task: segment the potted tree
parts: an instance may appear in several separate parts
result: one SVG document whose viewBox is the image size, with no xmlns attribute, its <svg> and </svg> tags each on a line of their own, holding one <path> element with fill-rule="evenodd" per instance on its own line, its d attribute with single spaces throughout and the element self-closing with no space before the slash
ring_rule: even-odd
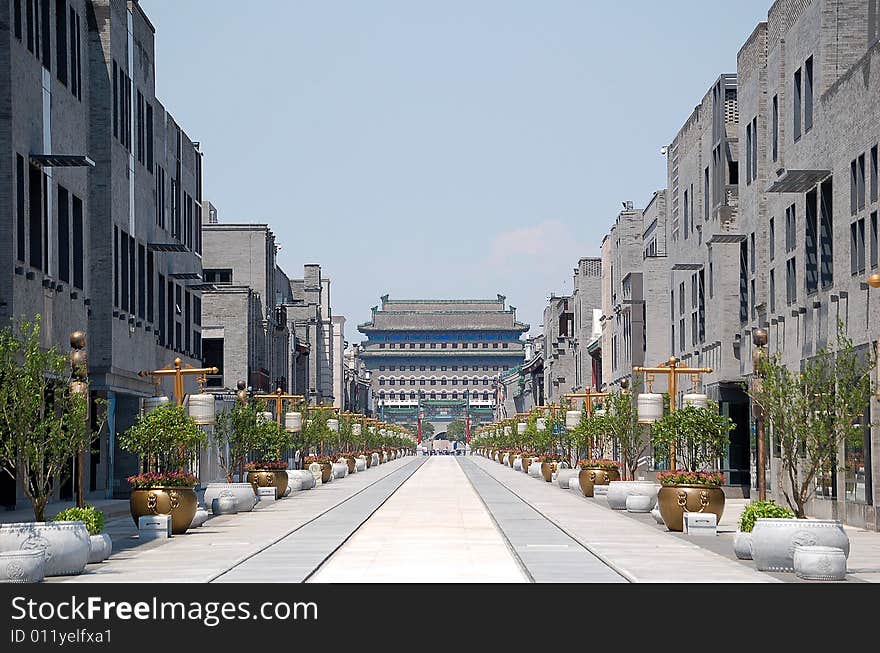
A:
<svg viewBox="0 0 880 653">
<path fill-rule="evenodd" d="M 258 454 L 257 459 L 246 463 L 247 481 L 253 487 L 255 494 L 259 487 L 276 487 L 276 498 L 280 499 L 285 495 L 289 482 L 287 471 L 288 463 L 283 454 L 293 445 L 293 435 L 284 430 L 277 422 L 266 419 L 262 416 L 262 411 L 258 410 L 254 440 L 254 450 Z"/>
<path fill-rule="evenodd" d="M 185 471 L 197 453 L 197 448 L 207 441 L 206 435 L 181 406 L 169 403 L 160 406 L 139 416 L 135 424 L 119 436 L 119 446 L 123 449 L 138 455 L 142 472 L 127 479 L 131 485 L 130 508 L 133 520 L 137 523 L 141 516 L 164 514 L 171 515 L 172 534 L 183 534 L 189 528 L 198 506 L 195 488 L 198 484 L 198 477 Z"/>
<path fill-rule="evenodd" d="M 738 524 L 738 529 L 734 537 L 734 551 L 737 558 L 747 560 L 752 560 L 751 534 L 757 519 L 761 518 L 768 519 L 791 519 L 795 517 L 794 513 L 786 507 L 777 505 L 772 499 L 768 501 L 755 501 L 747 505 L 741 515 Z"/>
<path fill-rule="evenodd" d="M 675 447 L 677 461 L 683 464 L 683 468 L 660 473 L 658 477 L 661 487 L 658 493 L 658 508 L 665 523 L 671 531 L 683 531 L 683 515 L 685 511 L 714 513 L 720 521 L 724 509 L 725 497 L 721 486 L 724 482 L 724 475 L 713 470 L 729 444 L 729 432 L 735 425 L 731 419 L 719 413 L 715 402 L 709 401 L 707 407 L 686 406 L 665 415 L 652 425 L 652 435 L 655 451 L 662 455 Z"/>
<path fill-rule="evenodd" d="M 246 512 L 252 510 L 258 500 L 253 486 L 246 482 L 233 482 L 237 473 L 239 479 L 245 479 L 245 464 L 249 453 L 260 446 L 264 426 L 260 421 L 261 406 L 250 402 L 236 401 L 231 408 L 225 409 L 218 414 L 213 436 L 218 449 L 218 463 L 225 477 L 225 482 L 213 482 L 208 484 L 205 491 L 204 500 L 206 506 L 212 506 L 213 499 L 228 496 L 235 498 L 237 512 Z"/>
<path fill-rule="evenodd" d="M 68 521 L 83 521 L 90 537 L 90 547 L 88 563 L 98 563 L 108 558 L 112 552 L 112 541 L 108 533 L 103 532 L 105 521 L 104 513 L 93 506 L 73 507 L 64 510 L 55 515 L 53 521 L 59 522 Z"/>
<path fill-rule="evenodd" d="M 45 350 L 40 343 L 41 321 L 38 315 L 33 321 L 0 330 L 0 465 L 4 472 L 13 477 L 32 505 L 35 521 L 0 525 L 0 550 L 23 549 L 41 549 L 48 553 L 43 573 L 48 576 L 81 573 L 87 563 L 90 547 L 88 531 L 81 520 L 50 522 L 45 521 L 46 504 L 69 473 L 70 463 L 76 454 L 90 444 L 93 434 L 87 423 L 89 398 L 76 383 L 72 361 L 54 347 Z"/>
<path fill-rule="evenodd" d="M 844 444 L 862 436 L 860 423 L 868 408 L 872 392 L 871 373 L 877 363 L 876 352 L 857 352 L 839 323 L 837 338 L 833 349 L 824 348 L 806 362 L 802 371 L 791 371 L 783 365 L 778 353 L 772 356 L 759 355 L 756 364 L 758 379 L 748 391 L 772 427 L 772 435 L 780 453 L 781 473 L 776 483 L 796 520 L 758 518 L 752 532 L 752 553 L 758 570 L 793 571 L 794 550 L 801 545 L 838 546 L 848 555 L 850 541 L 838 520 L 807 519 L 807 506 L 815 494 L 820 475 L 827 470 L 837 470 L 838 453 Z"/>
</svg>

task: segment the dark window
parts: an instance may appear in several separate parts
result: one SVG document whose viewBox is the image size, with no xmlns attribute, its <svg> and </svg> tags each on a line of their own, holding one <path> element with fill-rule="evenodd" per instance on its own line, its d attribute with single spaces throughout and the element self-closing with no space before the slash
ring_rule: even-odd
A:
<svg viewBox="0 0 880 653">
<path fill-rule="evenodd" d="M 71 91 L 78 99 L 82 99 L 81 64 L 80 35 L 80 18 L 71 6 L 69 23 L 70 31 L 70 37 L 69 41 L 70 51 L 70 85 Z"/>
<path fill-rule="evenodd" d="M 25 203 L 25 173 L 24 158 L 17 154 L 16 157 L 16 202 L 17 238 L 17 258 L 24 263 L 26 254 Z"/>
<path fill-rule="evenodd" d="M 143 320 L 146 315 L 146 252 L 143 244 L 138 244 L 137 247 L 138 295 L 138 317 Z"/>
<path fill-rule="evenodd" d="M 797 288 L 796 265 L 796 257 L 792 257 L 786 261 L 786 292 L 787 304 L 791 304 L 797 302 Z"/>
<path fill-rule="evenodd" d="M 752 148 L 752 124 L 750 121 L 746 126 L 746 183 L 748 186 L 751 182 L 751 172 L 752 168 L 751 164 Z"/>
<path fill-rule="evenodd" d="M 800 67 L 794 74 L 793 116 L 793 135 L 795 142 L 801 137 L 801 114 L 802 88 L 801 79 L 802 73 Z"/>
<path fill-rule="evenodd" d="M 705 339 L 705 280 L 703 270 L 700 270 L 698 280 L 698 319 L 699 337 L 698 342 L 702 343 Z"/>
<path fill-rule="evenodd" d="M 688 189 L 685 189 L 684 194 L 683 226 L 684 238 L 687 239 L 689 231 L 689 212 Z"/>
<path fill-rule="evenodd" d="M 84 234 L 83 211 L 83 204 L 81 199 L 75 195 L 72 195 L 73 239 L 73 285 L 81 290 L 84 289 Z"/>
<path fill-rule="evenodd" d="M 112 100 L 113 114 L 112 118 L 113 128 L 113 133 L 114 137 L 119 138 L 120 123 L 119 104 L 120 99 L 118 91 L 119 89 L 119 71 L 117 63 L 114 59 L 112 65 Z"/>
<path fill-rule="evenodd" d="M 833 201 L 832 197 L 833 189 L 833 179 L 828 179 L 820 184 L 820 232 L 819 236 L 820 258 L 820 280 L 822 288 L 830 288 L 833 283 Z"/>
<path fill-rule="evenodd" d="M 157 327 L 159 344 L 164 346 L 167 340 L 166 331 L 166 313 L 165 288 L 165 275 L 159 274 L 157 279 L 158 297 L 158 316 Z"/>
<path fill-rule="evenodd" d="M 771 217 L 769 223 L 769 257 L 771 261 L 775 258 L 775 219 Z"/>
<path fill-rule="evenodd" d="M 152 251 L 147 251 L 146 268 L 146 318 L 149 323 L 153 323 L 154 319 L 154 305 L 155 301 L 154 294 L 154 278 L 155 274 L 154 267 L 154 255 Z"/>
<path fill-rule="evenodd" d="M 26 14 L 27 36 L 27 47 L 29 51 L 34 52 L 35 46 L 35 25 L 33 4 L 33 0 L 25 0 L 26 4 Z"/>
<path fill-rule="evenodd" d="M 851 274 L 858 274 L 864 273 L 865 269 L 865 222 L 864 218 L 860 218 L 851 224 Z"/>
<path fill-rule="evenodd" d="M 180 316 L 183 311 L 182 287 L 180 285 L 174 284 L 175 292 L 175 315 Z M 176 321 L 175 326 L 175 347 L 178 351 L 182 350 L 183 343 L 182 334 L 182 327 L 180 323 Z"/>
<path fill-rule="evenodd" d="M 42 62 L 45 68 L 51 71 L 51 50 L 50 27 L 50 0 L 41 0 L 41 33 L 42 55 Z"/>
<path fill-rule="evenodd" d="M 871 212 L 870 221 L 870 239 L 871 245 L 870 264 L 872 269 L 878 268 L 878 257 L 880 257 L 880 252 L 878 252 L 878 231 L 878 211 Z"/>
<path fill-rule="evenodd" d="M 42 207 L 43 203 L 42 190 L 43 183 L 40 168 L 29 166 L 29 237 L 29 261 L 31 266 L 38 269 L 42 269 L 43 265 L 42 228 Z"/>
<path fill-rule="evenodd" d="M 817 189 L 813 189 L 806 194 L 805 233 L 805 288 L 807 295 L 818 291 L 818 240 Z"/>
<path fill-rule="evenodd" d="M 16 38 L 21 42 L 22 36 L 22 28 L 21 21 L 22 17 L 21 0 L 13 0 L 13 10 L 14 32 Z M 31 0 L 25 0 L 29 2 Z"/>
<path fill-rule="evenodd" d="M 778 102 L 778 96 L 774 95 L 772 102 L 772 160 L 775 161 L 778 159 L 778 139 L 779 125 Z"/>
<path fill-rule="evenodd" d="M 146 103 L 146 166 L 149 171 L 152 172 L 154 159 L 153 144 L 154 133 L 153 129 L 153 109 L 150 103 Z"/>
<path fill-rule="evenodd" d="M 136 157 L 139 163 L 145 163 L 145 131 L 144 100 L 143 95 L 138 88 L 136 91 L 135 121 L 136 133 Z"/>
<path fill-rule="evenodd" d="M 165 216 L 166 216 L 165 205 L 165 174 L 164 169 L 157 165 L 156 168 L 156 194 L 157 198 L 156 202 L 157 218 L 157 225 L 164 229 L 166 225 Z"/>
<path fill-rule="evenodd" d="M 174 284 L 171 280 L 167 282 L 166 301 L 166 307 L 167 325 L 165 341 L 166 347 L 173 349 L 174 345 L 175 306 L 174 301 Z"/>
<path fill-rule="evenodd" d="M 203 278 L 206 283 L 228 284 L 232 284 L 232 269 L 203 269 Z"/>
<path fill-rule="evenodd" d="M 120 270 L 121 274 L 120 283 L 121 292 L 120 299 L 120 308 L 129 312 L 129 254 L 128 237 L 125 231 L 120 230 L 120 240 L 119 244 L 120 250 Z"/>
<path fill-rule="evenodd" d="M 864 209 L 866 204 L 865 183 L 865 155 L 861 154 L 857 160 L 857 174 L 858 210 Z"/>
<path fill-rule="evenodd" d="M 776 310 L 775 297 L 775 270 L 771 269 L 769 275 L 769 311 L 774 314 Z"/>
<path fill-rule="evenodd" d="M 872 203 L 877 201 L 878 197 L 878 146 L 876 145 L 870 149 L 870 200 Z"/>
<path fill-rule="evenodd" d="M 133 236 L 128 236 L 129 258 L 129 312 L 134 314 L 137 309 L 137 265 L 136 242 Z"/>
<path fill-rule="evenodd" d="M 114 281 L 113 285 L 114 301 L 114 306 L 119 307 L 119 292 L 121 284 L 120 281 L 120 255 L 119 232 L 118 227 L 114 225 L 113 230 L 113 273 Z"/>
<path fill-rule="evenodd" d="M 748 319 L 748 247 L 746 241 L 741 241 L 740 246 L 739 305 L 739 317 L 741 323 L 745 323 Z"/>
<path fill-rule="evenodd" d="M 757 179 L 758 156 L 758 141 L 757 118 L 756 116 L 752 122 L 752 154 L 751 158 L 752 172 L 752 179 L 753 181 Z"/>
<path fill-rule="evenodd" d="M 70 278 L 70 244 L 69 240 L 70 230 L 69 199 L 69 192 L 60 184 L 57 188 L 57 212 L 58 222 L 57 226 L 58 268 L 58 278 L 62 281 L 69 282 Z"/>
<path fill-rule="evenodd" d="M 62 84 L 67 85 L 68 77 L 67 48 L 67 13 L 66 0 L 56 0 L 56 55 L 57 59 L 56 64 L 56 73 L 59 80 Z"/>
<path fill-rule="evenodd" d="M 786 252 L 790 252 L 794 250 L 796 246 L 796 229 L 797 225 L 796 218 L 796 209 L 794 203 L 786 209 Z"/>
<path fill-rule="evenodd" d="M 704 210 L 704 221 L 708 221 L 710 214 L 710 188 L 709 167 L 707 166 L 704 171 L 704 190 L 703 194 Z"/>
<path fill-rule="evenodd" d="M 811 56 L 806 60 L 804 70 L 805 75 L 804 84 L 804 133 L 808 132 L 811 128 L 813 123 L 813 57 Z"/>
<path fill-rule="evenodd" d="M 192 329 L 191 312 L 191 295 L 189 291 L 185 291 L 184 296 L 184 351 L 191 352 L 191 333 Z"/>
</svg>

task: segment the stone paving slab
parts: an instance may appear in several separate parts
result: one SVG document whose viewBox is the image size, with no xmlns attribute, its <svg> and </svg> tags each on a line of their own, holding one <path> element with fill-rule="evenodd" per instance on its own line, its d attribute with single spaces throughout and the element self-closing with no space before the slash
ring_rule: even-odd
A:
<svg viewBox="0 0 880 653">
<path fill-rule="evenodd" d="M 664 582 L 683 583 L 706 582 L 753 583 L 780 582 L 776 578 L 749 568 L 668 533 L 659 531 L 626 516 L 596 505 L 578 493 L 559 488 L 556 484 L 540 481 L 479 456 L 474 456 L 469 460 L 500 482 L 508 489 L 631 582 Z"/>
<path fill-rule="evenodd" d="M 388 476 L 418 464 L 420 458 L 408 456 L 308 490 L 294 493 L 286 498 L 250 512 L 212 517 L 202 526 L 167 540 L 124 546 L 103 563 L 88 565 L 85 573 L 77 576 L 47 578 L 46 582 L 83 583 L 114 582 L 209 582 L 223 573 L 282 539 L 321 515 L 329 511 Z"/>
<path fill-rule="evenodd" d="M 397 490 L 350 539 L 307 582 L 386 582 L 417 583 L 480 582 L 520 583 L 529 581 L 477 494 L 452 456 L 432 456 L 412 477 Z"/>
<path fill-rule="evenodd" d="M 458 462 L 532 580 L 536 582 L 606 583 L 627 582 L 624 578 L 522 500 L 486 471 L 474 463 L 472 458 L 458 458 Z"/>
</svg>

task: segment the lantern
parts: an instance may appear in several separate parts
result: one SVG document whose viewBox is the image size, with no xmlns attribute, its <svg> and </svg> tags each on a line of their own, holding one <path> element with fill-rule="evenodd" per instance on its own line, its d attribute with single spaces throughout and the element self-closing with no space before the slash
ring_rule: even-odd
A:
<svg viewBox="0 0 880 653">
<path fill-rule="evenodd" d="M 507 436 L 511 435 L 512 431 L 511 427 L 509 426 L 505 426 L 504 429 L 504 435 Z"/>
<path fill-rule="evenodd" d="M 603 416 L 607 413 L 605 409 L 597 409 L 593 411 L 593 415 L 596 416 Z"/>
<path fill-rule="evenodd" d="M 546 430 L 546 419 L 543 417 L 539 417 L 536 421 L 536 425 L 537 431 L 542 432 Z"/>
<path fill-rule="evenodd" d="M 335 418 L 331 418 L 327 420 L 327 425 L 330 431 L 337 432 L 339 431 L 339 420 Z"/>
<path fill-rule="evenodd" d="M 353 436 L 357 436 L 357 437 L 361 436 L 362 432 L 362 427 L 360 423 L 354 423 L 352 426 L 352 432 Z"/>
<path fill-rule="evenodd" d="M 708 398 L 706 394 L 696 393 L 692 393 L 683 395 L 683 406 L 692 406 L 698 408 L 708 408 Z"/>
<path fill-rule="evenodd" d="M 267 411 L 259 412 L 257 418 L 259 423 L 264 423 L 273 421 L 273 416 L 271 412 Z"/>
<path fill-rule="evenodd" d="M 517 425 L 517 432 L 520 436 L 526 432 L 527 424 L 524 422 L 518 422 Z"/>
<path fill-rule="evenodd" d="M 143 414 L 147 414 L 158 407 L 162 405 L 170 403 L 170 400 L 168 396 L 160 396 L 156 397 L 143 398 L 143 406 L 142 410 Z"/>
<path fill-rule="evenodd" d="M 289 432 L 298 432 L 302 430 L 302 413 L 298 412 L 285 412 L 285 430 Z"/>
<path fill-rule="evenodd" d="M 578 410 L 571 410 L 566 412 L 566 416 L 565 421 L 566 429 L 574 429 L 578 427 L 581 419 L 582 411 Z"/>
<path fill-rule="evenodd" d="M 642 393 L 638 395 L 637 404 L 638 419 L 639 423 L 652 423 L 657 421 L 663 417 L 663 398 L 661 394 L 655 393 Z"/>
<path fill-rule="evenodd" d="M 207 393 L 193 394 L 187 397 L 187 410 L 189 415 L 197 425 L 210 425 L 215 424 L 215 414 L 214 395 Z"/>
</svg>

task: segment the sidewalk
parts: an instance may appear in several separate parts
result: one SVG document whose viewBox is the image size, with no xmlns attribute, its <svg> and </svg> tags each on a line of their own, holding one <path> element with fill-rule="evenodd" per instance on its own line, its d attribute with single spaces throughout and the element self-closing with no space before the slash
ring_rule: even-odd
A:
<svg viewBox="0 0 880 653">
<path fill-rule="evenodd" d="M 123 516 L 130 515 L 129 501 L 125 499 L 101 499 L 95 500 L 87 499 L 86 503 L 104 512 L 106 522 Z M 22 507 L 9 511 L 0 511 L 0 523 L 30 522 L 34 520 L 34 513 L 29 501 L 25 500 Z M 46 520 L 51 521 L 54 516 L 63 510 L 76 506 L 75 501 L 58 501 L 47 504 L 45 512 Z"/>
<path fill-rule="evenodd" d="M 471 457 L 473 462 L 504 485 L 615 570 L 632 582 L 661 582 L 684 583 L 704 582 L 761 583 L 780 582 L 776 578 L 732 561 L 690 542 L 658 530 L 624 515 L 599 506 L 572 491 L 560 489 L 556 484 L 541 482 L 522 473 L 482 457 Z"/>
</svg>

